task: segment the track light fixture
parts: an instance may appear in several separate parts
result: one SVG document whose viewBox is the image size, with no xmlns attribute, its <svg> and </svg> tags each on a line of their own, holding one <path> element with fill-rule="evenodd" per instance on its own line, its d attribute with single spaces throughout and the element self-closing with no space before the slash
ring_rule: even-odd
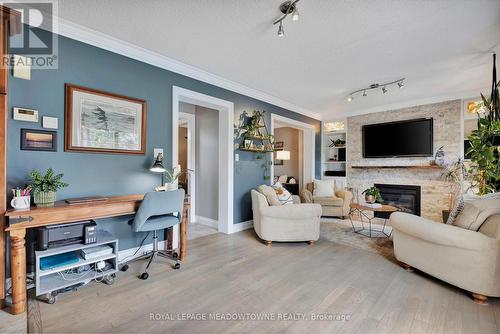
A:
<svg viewBox="0 0 500 334">
<path fill-rule="evenodd" d="M 287 16 L 291 14 L 292 16 L 292 20 L 294 21 L 298 21 L 299 19 L 299 12 L 296 4 L 301 0 L 289 0 L 282 3 L 279 8 L 283 15 L 273 22 L 273 25 L 279 24 L 278 31 L 278 36 L 283 38 L 284 34 L 283 21 Z"/>
<path fill-rule="evenodd" d="M 356 95 L 362 92 L 362 96 L 366 97 L 367 95 L 367 91 L 368 91 L 381 88 L 383 94 L 389 93 L 388 92 L 388 87 L 392 85 L 397 85 L 400 89 L 404 87 L 405 83 L 405 78 L 401 78 L 401 79 L 385 83 L 377 84 L 379 83 L 373 84 L 372 84 L 368 87 L 357 90 L 352 92 L 348 94 L 347 100 L 350 102 L 353 100 Z"/>
</svg>

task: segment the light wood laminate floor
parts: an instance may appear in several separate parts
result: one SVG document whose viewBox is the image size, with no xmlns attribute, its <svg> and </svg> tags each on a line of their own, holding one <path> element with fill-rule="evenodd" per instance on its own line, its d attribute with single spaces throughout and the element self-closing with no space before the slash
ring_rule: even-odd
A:
<svg viewBox="0 0 500 334">
<path fill-rule="evenodd" d="M 43 332 L 202 333 L 456 333 L 500 333 L 500 301 L 492 298 L 488 307 L 474 304 L 467 293 L 418 272 L 407 272 L 393 262 L 377 254 L 324 240 L 311 247 L 304 243 L 283 243 L 267 247 L 258 241 L 253 231 L 248 230 L 233 235 L 213 234 L 193 240 L 189 243 L 188 259 L 177 272 L 169 268 L 167 259 L 155 264 L 147 282 L 136 278 L 146 263 L 136 263 L 125 273 L 119 273 L 117 282 L 112 286 L 96 283 L 75 292 L 60 296 L 55 305 L 38 304 Z M 166 319 L 195 313 L 206 315 L 245 313 L 249 318 L 253 314 L 270 317 L 289 316 L 293 313 L 310 319 L 266 321 L 248 320 L 213 321 L 173 320 Z M 311 321 L 313 315 L 347 315 L 349 320 L 337 321 L 333 320 Z M 164 317 L 164 320 L 151 320 L 153 316 Z"/>
</svg>

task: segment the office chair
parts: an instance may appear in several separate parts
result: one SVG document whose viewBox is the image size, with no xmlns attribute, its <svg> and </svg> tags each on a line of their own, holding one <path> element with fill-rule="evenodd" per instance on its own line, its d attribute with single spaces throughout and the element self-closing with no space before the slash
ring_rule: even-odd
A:
<svg viewBox="0 0 500 334">
<path fill-rule="evenodd" d="M 134 219 L 129 222 L 135 232 L 153 232 L 153 250 L 135 259 L 150 258 L 145 270 L 140 276 L 141 279 L 146 279 L 150 276 L 147 272 L 150 266 L 157 256 L 161 256 L 167 258 L 175 260 L 174 269 L 179 269 L 180 265 L 178 258 L 177 253 L 173 252 L 172 257 L 164 251 L 158 251 L 158 238 L 157 231 L 169 228 L 182 222 L 183 207 L 185 192 L 183 189 L 173 191 L 153 192 L 146 193 L 142 202 L 136 214 Z M 122 272 L 128 270 L 128 265 L 126 264 L 121 267 Z M 177 212 L 177 216 L 172 215 Z"/>
</svg>

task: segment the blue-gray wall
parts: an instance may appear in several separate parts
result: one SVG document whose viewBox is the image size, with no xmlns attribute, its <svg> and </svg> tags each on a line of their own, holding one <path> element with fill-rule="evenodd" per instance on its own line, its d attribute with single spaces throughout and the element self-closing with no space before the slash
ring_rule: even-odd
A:
<svg viewBox="0 0 500 334">
<path fill-rule="evenodd" d="M 316 175 L 320 175 L 320 122 L 307 117 L 261 101 L 147 64 L 64 37 L 59 37 L 59 70 L 32 70 L 31 81 L 9 77 L 9 107 L 23 107 L 37 109 L 40 116 L 59 117 L 57 152 L 20 151 L 20 128 L 41 128 L 41 123 L 15 121 L 9 116 L 8 143 L 8 179 L 9 187 L 21 186 L 28 182 L 26 174 L 33 169 L 45 170 L 52 166 L 56 172 L 64 172 L 64 179 L 70 186 L 58 192 L 58 198 L 63 198 L 94 195 L 121 195 L 147 192 L 159 184 L 159 175 L 149 172 L 154 147 L 164 147 L 167 162 L 171 160 L 172 114 L 172 89 L 174 85 L 233 102 L 236 114 L 244 111 L 265 110 L 268 114 L 273 113 L 311 124 L 316 127 Z M 147 151 L 145 156 L 77 153 L 64 152 L 64 83 L 70 83 L 147 100 Z M 234 223 L 251 220 L 251 203 L 249 189 L 265 182 L 260 161 L 256 161 L 253 153 L 239 152 L 241 160 L 234 165 Z M 120 250 L 136 246 L 144 236 L 132 233 L 125 221 L 129 218 L 123 218 L 103 219 L 98 222 L 101 228 L 109 230 L 120 238 Z"/>
</svg>

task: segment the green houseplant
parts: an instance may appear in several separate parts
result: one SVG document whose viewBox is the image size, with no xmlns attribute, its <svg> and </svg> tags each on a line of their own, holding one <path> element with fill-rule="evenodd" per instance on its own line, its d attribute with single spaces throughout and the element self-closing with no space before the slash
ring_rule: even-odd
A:
<svg viewBox="0 0 500 334">
<path fill-rule="evenodd" d="M 31 180 L 34 191 L 34 201 L 37 206 L 53 206 L 56 200 L 56 196 L 57 190 L 68 186 L 68 184 L 62 181 L 63 173 L 55 174 L 52 168 L 49 168 L 44 175 L 37 170 L 33 170 L 29 175 Z"/>
<path fill-rule="evenodd" d="M 178 185 L 179 177 L 184 173 L 178 168 L 167 168 L 164 174 L 166 179 L 166 183 L 165 186 L 167 191 L 174 190 L 178 189 Z"/>
<path fill-rule="evenodd" d="M 477 189 L 478 194 L 482 195 L 500 190 L 500 97 L 498 87 L 500 83 L 496 78 L 496 56 L 494 53 L 493 58 L 493 73 L 492 92 L 488 99 L 481 93 L 482 100 L 484 105 L 488 111 L 488 115 L 482 116 L 478 113 L 478 118 L 477 129 L 472 132 L 468 139 L 470 142 L 470 147 L 467 153 L 471 157 L 472 167 L 468 170 L 473 182 L 472 186 Z"/>
<path fill-rule="evenodd" d="M 376 202 L 377 203 L 383 203 L 383 200 L 381 196 L 380 191 L 379 189 L 375 187 L 372 187 L 367 189 L 362 192 L 365 196 L 365 200 L 366 202 L 371 204 Z"/>
</svg>

